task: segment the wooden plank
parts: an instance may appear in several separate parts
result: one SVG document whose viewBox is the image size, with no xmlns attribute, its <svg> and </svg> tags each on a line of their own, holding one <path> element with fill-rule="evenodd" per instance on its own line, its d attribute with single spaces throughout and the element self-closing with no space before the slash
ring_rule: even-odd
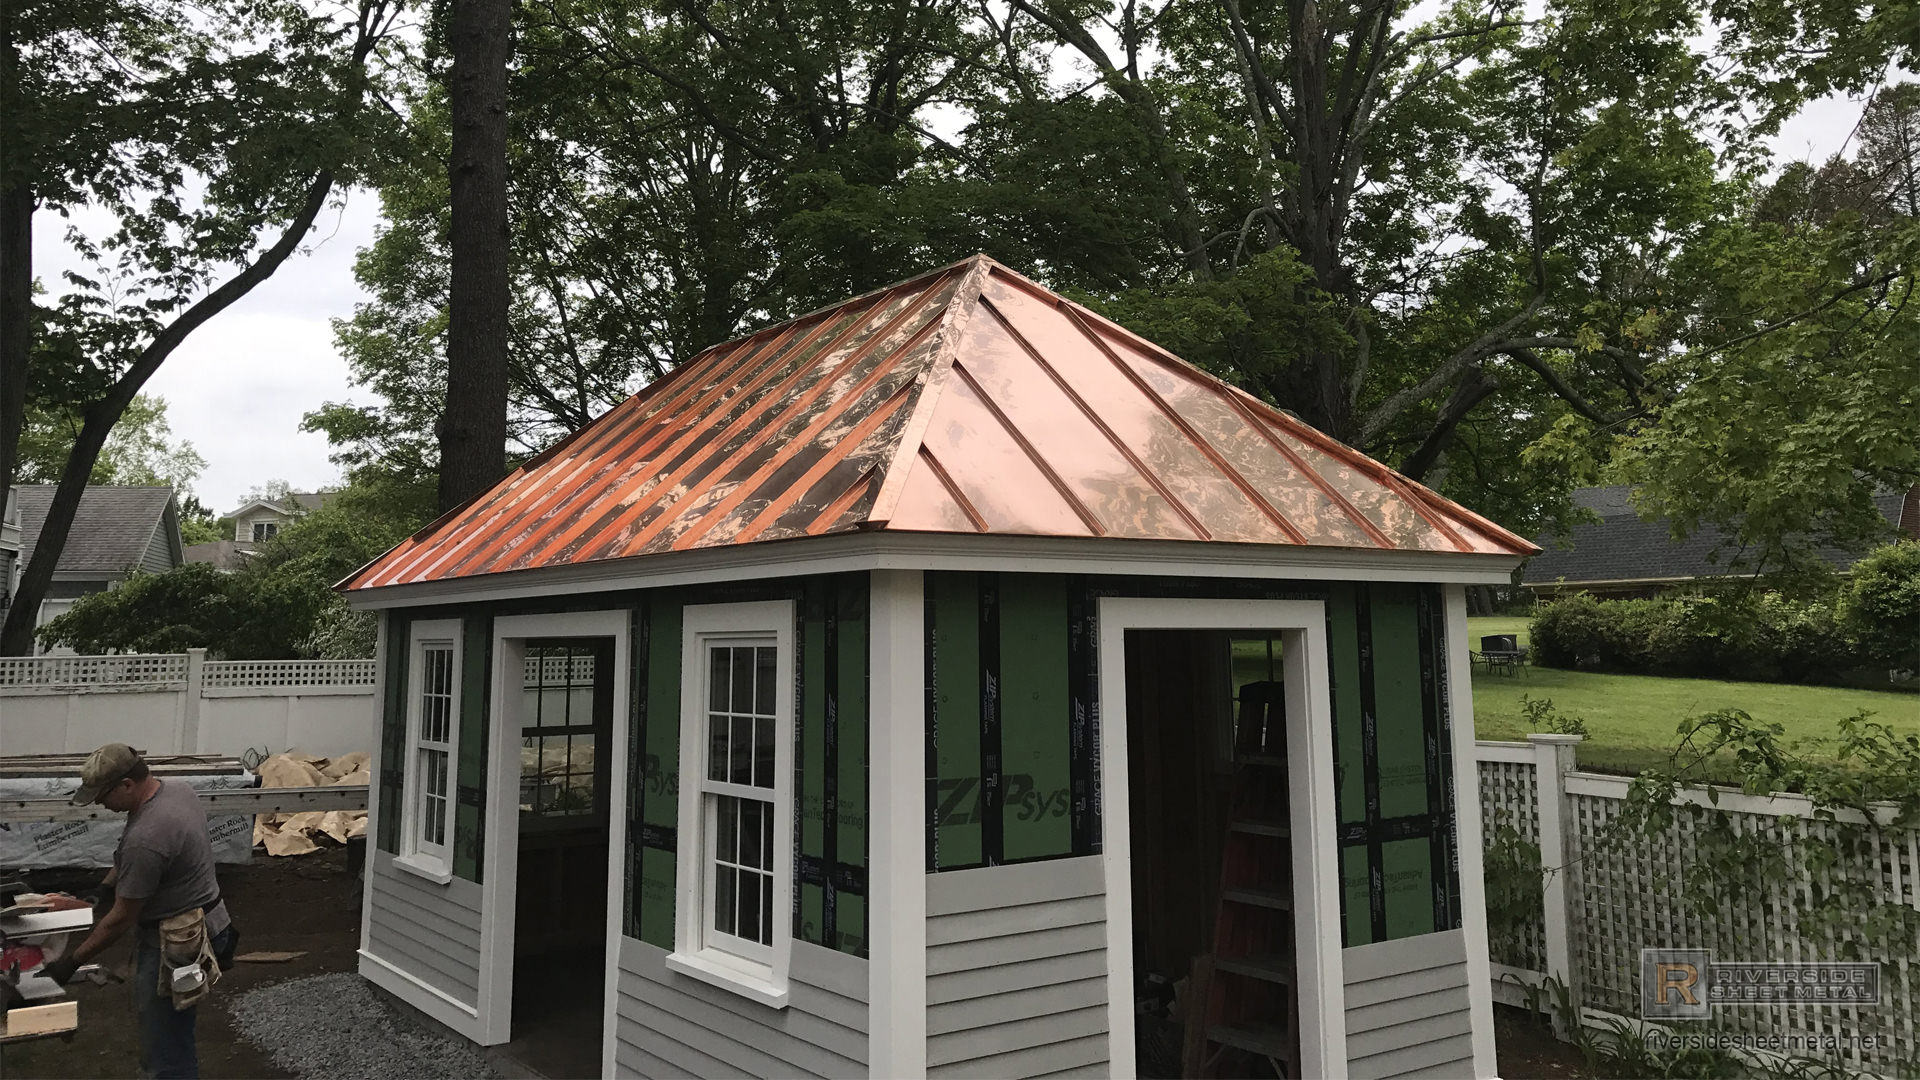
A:
<svg viewBox="0 0 1920 1080">
<path fill-rule="evenodd" d="M 928 1005 L 935 1005 L 1015 991 L 1023 988 L 1069 982 L 1084 978 L 1103 977 L 1107 974 L 1104 949 L 997 965 L 936 975 L 928 979 Z"/>
<path fill-rule="evenodd" d="M 1107 1010 L 1104 1001 L 1097 1005 L 1059 1014 L 1039 1016 L 928 1038 L 927 1060 L 929 1068 L 989 1056 L 995 1056 L 1097 1034 L 1104 1035 L 1107 1029 Z"/>
<path fill-rule="evenodd" d="M 1101 1033 L 992 1056 L 970 1059 L 928 1069 L 928 1076 L 940 1078 L 999 1080 L 1010 1077 L 1036 1076 L 1073 1069 L 1083 1069 L 1109 1061 L 1109 1039 L 1105 1031 Z"/>
<path fill-rule="evenodd" d="M 927 902 L 928 916 L 949 915 L 1022 903 L 1037 903 L 1102 894 L 1104 890 L 1104 865 L 1100 857 L 1058 859 L 944 872 L 928 875 Z"/>
<path fill-rule="evenodd" d="M 1349 1064 L 1350 1080 L 1378 1080 L 1412 1074 L 1451 1076 L 1471 1075 L 1472 1045 L 1471 1035 L 1462 1034 L 1438 1041 L 1414 1044 L 1363 1057 L 1351 1057 Z M 1451 1070 L 1445 1066 L 1462 1062 L 1467 1063 L 1465 1068 Z"/>
<path fill-rule="evenodd" d="M 869 965 L 866 959 L 809 943 L 794 942 L 790 978 L 808 985 L 863 1004 L 868 1001 Z"/>
<path fill-rule="evenodd" d="M 1026 1019 L 1065 1013 L 1105 1004 L 1107 980 L 1103 976 L 1072 982 L 1029 987 L 995 995 L 972 998 L 929 1007 L 928 1030 L 930 1036 L 958 1033 Z"/>
<path fill-rule="evenodd" d="M 1350 1040 L 1363 1033 L 1430 1017 L 1455 1013 L 1465 1016 L 1469 1009 L 1469 994 L 1467 986 L 1462 985 L 1418 994 L 1413 994 L 1361 1007 L 1348 1007 L 1345 1013 L 1347 1030 Z"/>
<path fill-rule="evenodd" d="M 332 785 L 323 787 L 261 788 L 198 792 L 209 817 L 239 814 L 283 813 L 336 810 L 365 810 L 368 806 L 369 785 Z M 66 798 L 0 799 L 0 823 L 42 823 L 97 820 L 118 820 L 122 816 L 97 804 L 74 806 Z"/>
<path fill-rule="evenodd" d="M 775 1030 L 742 1022 L 737 1016 L 673 987 L 665 987 L 631 975 L 622 979 L 620 1009 L 655 1036 L 648 1042 L 665 1056 L 672 1057 L 664 1043 L 671 1042 L 705 1058 L 723 1063 L 726 1067 L 715 1072 L 690 1069 L 692 1075 L 742 1075 L 768 1077 L 853 1075 L 865 1071 L 861 1062 L 795 1038 L 769 1038 Z"/>
<path fill-rule="evenodd" d="M 1345 1004 L 1349 1011 L 1411 995 L 1449 988 L 1467 989 L 1467 967 L 1462 963 L 1407 972 L 1359 982 L 1350 981 L 1345 984 Z M 1534 975 L 1536 981 L 1542 976 Z"/>
<path fill-rule="evenodd" d="M 929 917 L 927 939 L 929 947 L 964 942 L 979 942 L 986 948 L 985 940 L 1049 928 L 1104 923 L 1106 914 L 1105 896 L 1096 895 L 1071 900 L 1017 904 L 950 915 Z"/>
<path fill-rule="evenodd" d="M 1464 963 L 1466 958 L 1463 933 L 1457 929 L 1352 947 L 1342 951 L 1346 985 L 1441 965 Z"/>
<path fill-rule="evenodd" d="M 0 1042 L 9 1042 L 60 1034 L 76 1030 L 78 1026 L 78 1002 L 64 1001 L 35 1006 L 26 1006 L 7 1010 L 0 1026 Z"/>
<path fill-rule="evenodd" d="M 1106 927 L 1103 922 L 1049 929 L 992 939 L 990 945 L 968 942 L 928 947 L 929 976 L 1074 953 L 1104 951 L 1106 943 Z"/>
</svg>

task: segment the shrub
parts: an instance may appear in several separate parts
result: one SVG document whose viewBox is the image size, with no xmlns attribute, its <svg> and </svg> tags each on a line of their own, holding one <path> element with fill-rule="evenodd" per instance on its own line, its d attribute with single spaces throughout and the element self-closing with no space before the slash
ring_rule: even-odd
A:
<svg viewBox="0 0 1920 1080">
<path fill-rule="evenodd" d="M 1910 667 L 1920 664 L 1920 541 L 1899 541 L 1879 548 L 1856 564 L 1839 600 L 1839 620 L 1871 661 L 1897 667 Z"/>
<path fill-rule="evenodd" d="M 1621 673 L 1722 678 L 1747 681 L 1830 683 L 1868 659 L 1841 622 L 1832 601 L 1747 591 L 1697 593 L 1649 599 L 1603 600 L 1584 595 L 1569 596 L 1550 605 L 1537 616 L 1530 627 L 1534 659 L 1544 666 Z"/>
</svg>

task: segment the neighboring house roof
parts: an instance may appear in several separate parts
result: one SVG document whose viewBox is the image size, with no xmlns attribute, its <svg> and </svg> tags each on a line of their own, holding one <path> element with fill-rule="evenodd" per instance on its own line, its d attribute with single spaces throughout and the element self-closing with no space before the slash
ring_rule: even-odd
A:
<svg viewBox="0 0 1920 1080">
<path fill-rule="evenodd" d="M 1525 541 L 981 255 L 705 351 L 348 579 L 352 589 L 441 580 L 719 546 L 860 531 L 1108 537 L 1520 555 L 1535 550 Z"/>
<path fill-rule="evenodd" d="M 1642 520 L 1631 507 L 1631 485 L 1578 489 L 1572 494 L 1575 505 L 1602 515 L 1600 521 L 1573 526 L 1570 547 L 1554 547 L 1545 536 L 1538 541 L 1545 550 L 1527 562 L 1522 581 L 1525 586 L 1662 583 L 1728 574 L 1734 553 L 1721 529 L 1706 524 L 1684 540 L 1672 540 L 1668 519 Z M 1899 525 L 1904 492 L 1890 492 L 1874 496 L 1875 504 L 1892 524 Z M 1864 554 L 1822 547 L 1817 554 L 1837 569 L 1845 570 Z"/>
<path fill-rule="evenodd" d="M 230 520 L 258 508 L 270 509 L 287 516 L 319 510 L 325 503 L 333 500 L 339 493 L 331 492 L 292 492 L 279 499 L 253 498 L 234 510 L 220 516 L 217 520 Z"/>
<path fill-rule="evenodd" d="M 210 563 L 217 569 L 229 571 L 241 569 L 248 561 L 248 557 L 256 549 L 249 543 L 221 540 L 186 546 L 183 550 L 183 563 Z"/>
<path fill-rule="evenodd" d="M 162 486 L 88 486 L 83 493 L 56 568 L 55 573 L 120 573 L 139 565 L 153 542 L 156 530 L 165 529 L 173 565 L 179 565 L 181 553 L 173 488 Z M 30 562 L 56 489 L 54 485 L 29 485 L 18 488 L 21 510 L 22 562 Z"/>
</svg>

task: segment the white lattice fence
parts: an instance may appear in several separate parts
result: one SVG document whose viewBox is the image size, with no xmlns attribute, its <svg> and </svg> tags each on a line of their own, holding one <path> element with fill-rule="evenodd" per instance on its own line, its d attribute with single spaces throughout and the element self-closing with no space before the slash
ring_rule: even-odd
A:
<svg viewBox="0 0 1920 1080">
<path fill-rule="evenodd" d="M 1725 813 L 1725 833 L 1709 846 L 1700 831 L 1717 827 L 1681 808 L 1664 834 L 1615 840 L 1608 836 L 1626 805 L 1629 780 L 1570 771 L 1556 778 L 1521 760 L 1521 744 L 1482 744 L 1481 792 L 1488 837 L 1501 818 L 1519 830 L 1530 819 L 1537 833 L 1541 795 L 1561 801 L 1565 846 L 1565 905 L 1546 904 L 1546 920 L 1563 920 L 1567 954 L 1560 962 L 1583 1009 L 1632 1018 L 1640 1014 L 1640 949 L 1645 948 L 1705 948 L 1721 961 L 1822 962 L 1857 958 L 1880 962 L 1880 1003 L 1873 1005 L 1789 1004 L 1715 1007 L 1710 1027 L 1720 1034 L 1786 1039 L 1789 1055 L 1827 1060 L 1885 1076 L 1910 1075 L 1920 1055 L 1920 961 L 1888 941 L 1866 938 L 1858 920 L 1814 927 L 1800 914 L 1809 896 L 1828 895 L 1845 880 L 1866 882 L 1871 897 L 1848 899 L 1848 910 L 1864 910 L 1870 904 L 1920 905 L 1920 832 L 1881 827 L 1866 829 L 1812 818 L 1809 801 L 1795 796 L 1754 797 L 1722 791 L 1714 808 Z M 1727 838 L 1752 844 L 1752 857 L 1734 862 L 1706 900 L 1691 899 L 1686 886 Z M 1553 963 L 1553 956 L 1496 957 L 1494 961 L 1541 976 Z M 1796 842 L 1810 836 L 1835 857 L 1831 866 L 1807 865 Z M 1682 792 L 1680 803 L 1709 804 L 1702 792 Z"/>
<path fill-rule="evenodd" d="M 1534 750 L 1529 744 L 1481 742 L 1480 746 L 1479 778 L 1483 830 L 1491 845 L 1501 828 L 1509 828 L 1537 849 L 1540 843 L 1538 799 Z M 1545 972 L 1546 966 L 1544 919 L 1529 919 L 1524 926 L 1489 927 L 1493 962 L 1528 971 Z"/>
<path fill-rule="evenodd" d="M 556 654 L 528 656 L 525 661 L 524 687 L 530 689 L 537 687 L 563 687 L 578 686 L 591 687 L 594 683 L 594 655 L 577 653 L 572 655 Z"/>
<path fill-rule="evenodd" d="M 145 688 L 185 684 L 189 658 L 185 655 L 132 654 L 109 656 L 49 656 L 0 659 L 0 687 L 47 688 L 87 687 L 122 688 L 136 685 Z"/>
<path fill-rule="evenodd" d="M 369 659 L 346 660 L 210 661 L 204 664 L 204 687 L 209 690 L 338 687 L 372 687 L 375 681 L 376 661 Z"/>
</svg>

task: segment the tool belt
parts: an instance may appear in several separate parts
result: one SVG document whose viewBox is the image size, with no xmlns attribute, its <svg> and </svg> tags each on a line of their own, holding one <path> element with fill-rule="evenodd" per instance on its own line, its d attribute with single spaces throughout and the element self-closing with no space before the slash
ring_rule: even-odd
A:
<svg viewBox="0 0 1920 1080">
<path fill-rule="evenodd" d="M 193 1007 L 208 994 L 221 975 L 221 968 L 215 955 L 206 923 L 207 908 L 193 908 L 161 920 L 158 925 L 160 959 L 156 995 L 171 998 L 174 1008 L 180 1012 Z"/>
</svg>

